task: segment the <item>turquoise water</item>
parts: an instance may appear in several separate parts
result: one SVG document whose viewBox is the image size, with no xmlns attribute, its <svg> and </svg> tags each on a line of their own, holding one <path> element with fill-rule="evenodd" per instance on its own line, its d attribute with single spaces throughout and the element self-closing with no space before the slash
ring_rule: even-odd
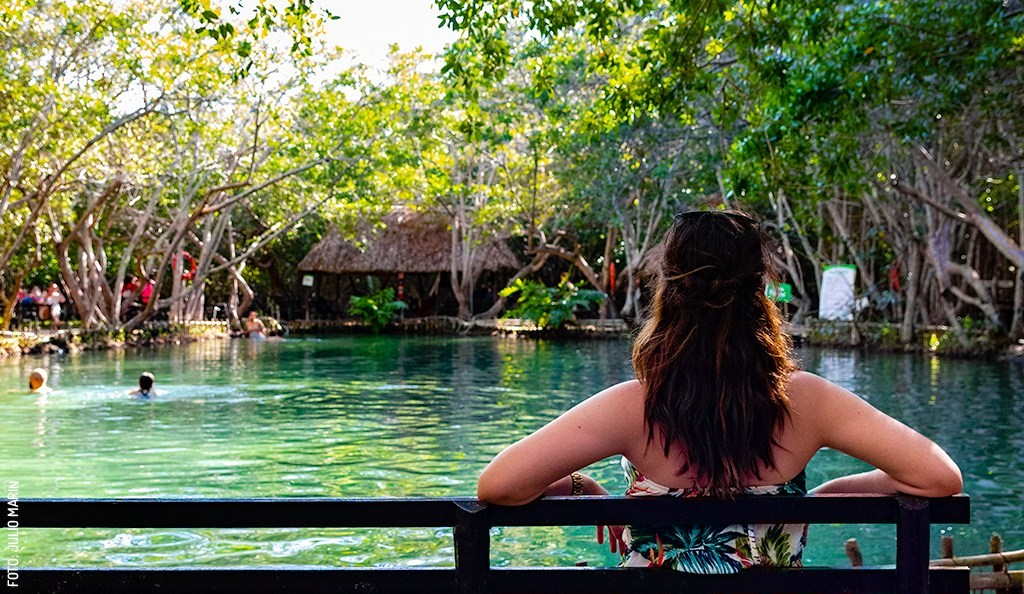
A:
<svg viewBox="0 0 1024 594">
<path fill-rule="evenodd" d="M 258 497 L 471 496 L 478 471 L 502 448 L 604 386 L 631 378 L 626 341 L 559 342 L 477 338 L 334 337 L 294 339 L 277 342 L 219 341 L 146 350 L 26 358 L 0 363 L 0 484 L 17 481 L 19 497 Z M 986 551 L 990 532 L 1000 531 L 1009 548 L 1024 548 L 1021 453 L 1024 449 L 1024 367 L 1017 365 L 837 351 L 800 350 L 804 366 L 852 390 L 936 440 L 961 464 L 972 501 L 972 525 L 934 528 L 935 549 L 940 532 L 955 535 L 958 555 Z M 116 566 L 129 565 L 449 565 L 452 561 L 452 539 L 448 529 L 326 530 L 30 530 L 21 533 L 20 565 Z M 503 529 L 494 539 L 494 564 L 609 564 L 615 561 L 591 540 L 592 528 Z M 869 564 L 892 562 L 892 527 L 813 526 L 805 559 L 809 564 L 845 564 L 844 539 L 857 536 Z M 808 467 L 809 486 L 865 466 L 839 453 L 821 452 Z M 47 367 L 54 392 L 43 398 L 28 395 L 23 387 L 30 367 Z M 159 395 L 149 401 L 126 396 L 145 370 L 155 373 Z M 588 470 L 615 491 L 624 483 L 615 460 L 607 460 Z"/>
</svg>

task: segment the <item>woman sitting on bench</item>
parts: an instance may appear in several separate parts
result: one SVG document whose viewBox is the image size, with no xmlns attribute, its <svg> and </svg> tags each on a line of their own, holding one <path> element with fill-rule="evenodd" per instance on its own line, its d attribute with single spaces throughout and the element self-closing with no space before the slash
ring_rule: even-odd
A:
<svg viewBox="0 0 1024 594">
<path fill-rule="evenodd" d="M 678 215 L 666 236 L 656 293 L 641 331 L 634 344 L 632 359 L 638 379 L 615 385 L 587 399 L 547 425 L 502 451 L 484 470 L 478 481 L 478 497 L 484 502 L 520 506 L 544 495 L 599 495 L 608 491 L 578 470 L 610 456 L 622 455 L 629 496 L 708 496 L 804 494 L 803 470 L 816 451 L 827 446 L 872 464 L 877 470 L 836 479 L 819 486 L 814 492 L 906 493 L 931 498 L 959 493 L 963 485 L 959 468 L 938 445 L 839 386 L 797 368 L 776 305 L 765 296 L 765 277 L 773 277 L 771 251 L 756 221 L 741 213 L 697 211 Z M 799 567 L 806 536 L 804 525 L 734 525 L 728 526 L 689 525 L 609 527 L 611 550 L 622 553 L 625 565 L 664 565 L 692 573 L 733 573 L 750 566 Z"/>
</svg>

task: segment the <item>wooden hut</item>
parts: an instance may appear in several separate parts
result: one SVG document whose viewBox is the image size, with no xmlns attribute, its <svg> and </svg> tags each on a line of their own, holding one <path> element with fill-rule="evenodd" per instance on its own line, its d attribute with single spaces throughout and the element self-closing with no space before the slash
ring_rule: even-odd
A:
<svg viewBox="0 0 1024 594">
<path fill-rule="evenodd" d="M 407 315 L 417 316 L 436 315 L 455 315 L 457 308 L 450 281 L 452 239 L 448 221 L 442 217 L 405 209 L 396 209 L 383 218 L 383 227 L 375 230 L 367 226 L 359 231 L 353 240 L 346 239 L 337 228 L 332 228 L 324 238 L 314 246 L 297 266 L 301 274 L 315 276 L 309 295 L 309 316 L 319 318 L 334 318 L 345 315 L 350 297 L 370 293 L 372 284 L 378 287 L 402 287 L 402 297 L 410 306 Z M 508 273 L 520 267 L 517 259 L 504 240 L 495 240 L 479 248 L 474 257 L 483 264 L 474 299 L 474 311 L 484 310 L 492 304 L 497 290 L 504 286 Z"/>
</svg>

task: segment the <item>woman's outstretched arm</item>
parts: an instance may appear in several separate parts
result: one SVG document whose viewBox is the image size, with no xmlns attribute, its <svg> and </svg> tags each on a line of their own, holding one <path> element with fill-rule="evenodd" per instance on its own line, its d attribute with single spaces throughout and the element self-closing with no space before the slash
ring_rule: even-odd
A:
<svg viewBox="0 0 1024 594">
<path fill-rule="evenodd" d="M 803 406 L 804 414 L 813 415 L 820 444 L 843 452 L 871 464 L 878 470 L 833 479 L 815 489 L 814 493 L 858 492 L 863 493 L 893 493 L 898 492 L 927 497 L 949 496 L 961 492 L 963 484 L 960 469 L 942 448 L 916 431 L 873 407 L 866 401 L 846 390 L 824 379 L 802 371 L 791 382 L 792 389 L 801 391 L 800 399 L 804 402 L 813 402 L 813 406 Z"/>
<path fill-rule="evenodd" d="M 519 505 L 527 503 L 545 494 L 569 494 L 572 488 L 567 475 L 588 465 L 613 455 L 625 453 L 636 438 L 637 414 L 642 418 L 642 392 L 636 380 L 613 386 L 584 401 L 540 429 L 505 449 L 492 460 L 482 472 L 478 481 L 478 498 L 483 501 L 505 505 Z M 588 478 L 584 483 L 584 494 L 603 494 L 605 490 Z"/>
</svg>

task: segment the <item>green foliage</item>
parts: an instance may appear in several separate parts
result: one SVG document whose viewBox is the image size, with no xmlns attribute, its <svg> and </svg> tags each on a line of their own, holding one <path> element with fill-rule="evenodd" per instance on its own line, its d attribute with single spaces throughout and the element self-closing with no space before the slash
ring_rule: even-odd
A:
<svg viewBox="0 0 1024 594">
<path fill-rule="evenodd" d="M 326 22 L 340 18 L 325 7 L 314 7 L 314 0 L 289 0 L 285 3 L 271 0 L 258 0 L 253 3 L 226 4 L 226 14 L 217 3 L 210 0 L 177 0 L 182 12 L 193 17 L 195 33 L 206 36 L 232 52 L 240 59 L 234 66 L 233 75 L 237 80 L 251 75 L 258 64 L 253 53 L 254 46 L 258 46 L 272 35 L 283 36 L 291 43 L 288 51 L 296 67 L 307 67 L 315 53 L 323 51 L 324 26 Z"/>
<path fill-rule="evenodd" d="M 858 293 L 869 298 L 878 317 L 896 317 L 909 282 L 897 291 L 875 270 L 891 268 L 902 276 L 910 251 L 946 238 L 941 204 L 953 201 L 938 190 L 950 178 L 974 201 L 979 214 L 970 231 L 954 230 L 950 260 L 987 279 L 1011 281 L 1013 268 L 987 263 L 1006 256 L 1017 269 L 1024 267 L 1018 236 L 1019 154 L 1024 142 L 1024 119 L 1014 98 L 1024 93 L 1024 13 L 1019 4 L 972 0 L 960 2 L 806 2 L 769 3 L 723 0 L 699 3 L 632 0 L 581 0 L 577 2 L 527 2 L 523 0 L 438 0 L 443 21 L 462 35 L 446 56 L 447 80 L 470 98 L 484 97 L 499 85 L 519 84 L 548 119 L 556 179 L 570 208 L 558 220 L 581 238 L 585 228 L 615 228 L 624 241 L 606 255 L 625 255 L 627 270 L 636 270 L 647 242 L 640 231 L 664 226 L 665 212 L 706 202 L 740 207 L 770 220 L 770 231 L 797 249 L 787 272 L 801 279 L 801 304 L 813 304 L 816 270 L 824 263 L 857 259 L 863 274 Z M 979 301 L 994 307 L 991 296 L 945 297 L 953 306 L 969 308 Z M 981 256 L 974 256 L 972 234 L 979 230 L 989 242 Z M 928 263 L 917 279 L 945 274 Z M 869 220 L 878 231 L 867 234 L 851 226 Z M 912 186 L 931 195 L 918 197 L 903 188 Z M 925 323 L 946 323 L 934 311 Z M 974 210 L 963 199 L 952 210 Z"/>
<path fill-rule="evenodd" d="M 506 297 L 518 294 L 516 307 L 507 311 L 505 317 L 535 321 L 537 326 L 543 329 L 558 329 L 574 319 L 576 308 L 588 308 L 603 301 L 607 296 L 601 291 L 581 289 L 569 281 L 567 274 L 556 287 L 549 287 L 538 281 L 519 279 L 513 284 L 500 292 L 501 296 Z"/>
<path fill-rule="evenodd" d="M 366 296 L 352 296 L 350 300 L 349 314 L 367 323 L 377 332 L 384 328 L 393 318 L 397 312 L 407 308 L 407 304 L 401 300 L 396 300 L 394 290 L 389 287 L 374 292 Z"/>
</svg>

